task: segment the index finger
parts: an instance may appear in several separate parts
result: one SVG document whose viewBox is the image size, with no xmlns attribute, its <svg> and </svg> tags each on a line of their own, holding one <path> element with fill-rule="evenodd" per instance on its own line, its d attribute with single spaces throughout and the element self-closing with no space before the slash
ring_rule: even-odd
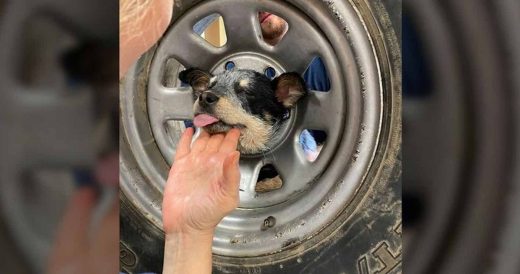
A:
<svg viewBox="0 0 520 274">
<path fill-rule="evenodd" d="M 233 128 L 228 132 L 227 133 L 224 139 L 221 144 L 220 149 L 219 147 L 219 152 L 232 152 L 237 150 L 237 147 L 240 135 L 240 131 L 237 129 Z"/>
</svg>

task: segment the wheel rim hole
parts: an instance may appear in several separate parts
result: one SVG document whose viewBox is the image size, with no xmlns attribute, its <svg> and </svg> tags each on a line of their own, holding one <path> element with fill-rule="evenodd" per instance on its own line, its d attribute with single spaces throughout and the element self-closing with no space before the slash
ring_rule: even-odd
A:
<svg viewBox="0 0 520 274">
<path fill-rule="evenodd" d="M 320 56 L 316 56 L 311 59 L 303 75 L 303 77 L 306 81 L 307 86 L 310 90 L 322 92 L 329 92 L 331 87 L 329 75 L 326 68 L 326 65 L 323 60 Z"/>
<path fill-rule="evenodd" d="M 17 61 L 21 61 L 13 76 L 25 86 L 51 92 L 56 90 L 55 81 L 53 81 L 58 74 L 66 77 L 68 87 L 73 87 L 77 84 L 86 81 L 90 75 L 86 73 L 91 71 L 91 67 L 85 67 L 86 63 L 96 68 L 96 72 L 100 71 L 104 72 L 96 75 L 105 75 L 110 72 L 111 67 L 98 62 L 97 58 L 93 59 L 88 57 L 93 55 L 99 56 L 99 48 L 80 43 L 79 39 L 70 37 L 71 34 L 67 28 L 48 14 L 41 12 L 37 14 L 33 14 L 30 20 L 25 20 L 21 30 L 21 34 L 24 38 L 19 41 L 20 50 L 27 54 L 21 54 Z M 55 39 L 48 39 L 43 47 L 33 42 L 41 40 L 42 34 L 51 34 Z M 0 5 L 0 10 L 5 6 Z M 107 74 L 110 80 L 111 74 Z"/>
<path fill-rule="evenodd" d="M 276 74 L 276 73 L 275 69 L 271 67 L 267 67 L 264 71 L 265 76 L 272 80 L 273 79 L 275 78 Z"/>
<path fill-rule="evenodd" d="M 185 69 L 182 65 L 177 59 L 173 58 L 168 58 L 164 61 L 162 70 L 163 72 L 161 76 L 161 82 L 163 86 L 168 88 L 185 87 L 190 85 L 188 83 L 184 83 L 180 81 L 178 77 L 179 73 Z"/>
<path fill-rule="evenodd" d="M 213 13 L 203 18 L 193 25 L 193 31 L 210 44 L 215 47 L 223 47 L 227 42 L 227 36 L 226 29 L 223 18 L 219 13 Z"/>
<path fill-rule="evenodd" d="M 316 161 L 325 144 L 327 140 L 327 133 L 322 130 L 310 129 L 306 129 L 301 132 L 299 138 L 299 142 L 300 146 L 303 151 L 305 156 L 308 161 L 312 162 Z"/>
<path fill-rule="evenodd" d="M 281 41 L 289 30 L 289 25 L 287 21 L 282 16 L 273 14 L 269 12 L 263 11 L 258 12 L 258 20 L 262 33 L 262 37 L 265 42 L 270 45 L 274 46 L 281 42 Z"/>
<path fill-rule="evenodd" d="M 226 62 L 224 66 L 225 70 L 229 71 L 234 69 L 235 67 L 235 63 L 233 61 L 229 61 L 227 62 Z"/>
<path fill-rule="evenodd" d="M 424 41 L 413 23 L 413 20 L 405 14 L 402 19 L 402 24 L 403 32 L 407 33 L 407 35 L 403 36 L 403 43 L 406 48 L 406 58 L 403 58 L 403 80 L 403 92 L 402 94 L 404 98 L 417 98 L 421 99 L 430 97 L 433 93 L 434 81 L 432 72 L 430 69 L 433 65 L 430 63 L 425 51 Z"/>
<path fill-rule="evenodd" d="M 403 223 L 403 227 L 413 227 L 417 225 L 423 219 L 425 212 L 425 205 L 424 200 L 421 196 L 416 193 L 411 193 L 405 192 L 402 199 L 403 207 L 402 205 Z"/>
<path fill-rule="evenodd" d="M 281 188 L 283 184 L 283 181 L 276 168 L 271 164 L 267 164 L 261 168 L 255 187 L 255 192 L 260 193 L 264 193 L 273 191 Z"/>
</svg>

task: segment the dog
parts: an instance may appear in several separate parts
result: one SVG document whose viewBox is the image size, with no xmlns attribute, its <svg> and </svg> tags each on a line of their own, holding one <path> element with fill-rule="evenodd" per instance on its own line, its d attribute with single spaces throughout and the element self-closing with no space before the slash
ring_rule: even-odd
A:
<svg viewBox="0 0 520 274">
<path fill-rule="evenodd" d="M 228 131 L 232 128 L 239 128 L 241 133 L 238 149 L 241 153 L 252 154 L 265 152 L 269 149 L 268 144 L 275 134 L 280 126 L 288 116 L 289 110 L 295 106 L 298 101 L 308 93 L 304 80 L 298 73 L 292 72 L 284 73 L 271 80 L 263 74 L 252 70 L 242 69 L 228 70 L 214 76 L 207 72 L 197 68 L 191 68 L 179 73 L 179 79 L 183 82 L 188 84 L 193 88 L 194 103 L 193 107 L 194 115 L 193 123 L 197 127 L 202 128 L 210 134 L 223 133 Z"/>
<path fill-rule="evenodd" d="M 269 150 L 268 142 L 276 135 L 281 124 L 288 118 L 289 111 L 308 93 L 304 80 L 298 73 L 292 72 L 284 73 L 271 80 L 264 75 L 253 70 L 241 69 L 227 70 L 217 75 L 212 75 L 208 72 L 197 68 L 190 68 L 179 73 L 179 80 L 192 86 L 194 102 L 193 108 L 194 118 L 193 122 L 196 127 L 202 128 L 210 134 L 223 133 L 233 128 L 239 128 L 241 133 L 239 140 L 238 149 L 241 153 L 250 154 L 262 153 Z M 268 165 L 261 170 L 254 190 L 258 193 L 268 192 L 282 187 L 282 180 L 272 165 Z"/>
</svg>

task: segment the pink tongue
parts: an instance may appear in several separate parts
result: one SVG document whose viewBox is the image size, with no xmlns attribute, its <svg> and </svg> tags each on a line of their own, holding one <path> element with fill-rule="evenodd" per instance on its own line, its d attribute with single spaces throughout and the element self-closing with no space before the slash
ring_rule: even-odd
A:
<svg viewBox="0 0 520 274">
<path fill-rule="evenodd" d="M 200 128 L 217 122 L 219 121 L 218 119 L 212 116 L 205 114 L 200 114 L 196 116 L 195 117 L 193 121 L 195 126 Z"/>
</svg>

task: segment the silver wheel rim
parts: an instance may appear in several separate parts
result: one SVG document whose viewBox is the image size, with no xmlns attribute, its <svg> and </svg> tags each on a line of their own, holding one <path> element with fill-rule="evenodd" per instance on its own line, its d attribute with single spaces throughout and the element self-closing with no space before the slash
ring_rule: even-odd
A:
<svg viewBox="0 0 520 274">
<path fill-rule="evenodd" d="M 369 36 L 354 7 L 346 7 L 349 14 L 340 20 L 347 26 L 343 29 L 337 26 L 337 21 L 322 4 L 296 3 L 301 9 L 282 2 L 270 1 L 259 3 L 252 1 L 223 0 L 206 2 L 191 9 L 174 23 L 157 47 L 139 61 L 127 76 L 123 87 L 125 94 L 121 107 L 124 132 L 133 155 L 148 183 L 132 182 L 131 178 L 123 176 L 122 191 L 132 204 L 139 210 L 158 228 L 162 227 L 160 205 L 161 195 L 175 147 L 171 136 L 180 134 L 166 131 L 166 121 L 191 118 L 192 99 L 189 89 L 167 88 L 161 84 L 165 61 L 172 56 L 185 66 L 194 66 L 218 72 L 219 65 L 240 53 L 260 56 L 277 70 L 303 72 L 314 56 L 319 55 L 325 63 L 331 82 L 331 91 L 327 93 L 311 91 L 309 96 L 293 111 L 287 135 L 271 153 L 274 157 L 250 157 L 241 159 L 241 182 L 240 207 L 222 220 L 215 232 L 213 253 L 225 256 L 258 256 L 277 252 L 313 236 L 333 220 L 349 203 L 364 179 L 374 156 L 380 131 L 382 112 L 382 90 L 378 64 Z M 212 47 L 194 33 L 191 28 L 198 20 L 212 13 L 223 15 L 229 42 L 222 48 Z M 262 41 L 256 15 L 259 10 L 282 15 L 290 23 L 289 31 L 282 41 L 273 48 Z M 299 134 L 304 128 L 326 130 L 328 138 L 317 161 L 310 163 L 305 160 L 297 142 Z M 285 181 L 283 189 L 259 195 L 253 192 L 259 168 L 266 163 L 273 163 Z M 261 231 L 262 224 L 269 216 L 276 217 L 276 226 Z M 145 74 L 150 80 L 137 77 L 147 65 Z M 184 45 L 173 48 L 179 41 Z M 208 53 L 201 59 L 201 51 Z M 247 29 L 244 22 L 251 23 Z M 306 41 L 304 45 L 295 41 Z"/>
</svg>

